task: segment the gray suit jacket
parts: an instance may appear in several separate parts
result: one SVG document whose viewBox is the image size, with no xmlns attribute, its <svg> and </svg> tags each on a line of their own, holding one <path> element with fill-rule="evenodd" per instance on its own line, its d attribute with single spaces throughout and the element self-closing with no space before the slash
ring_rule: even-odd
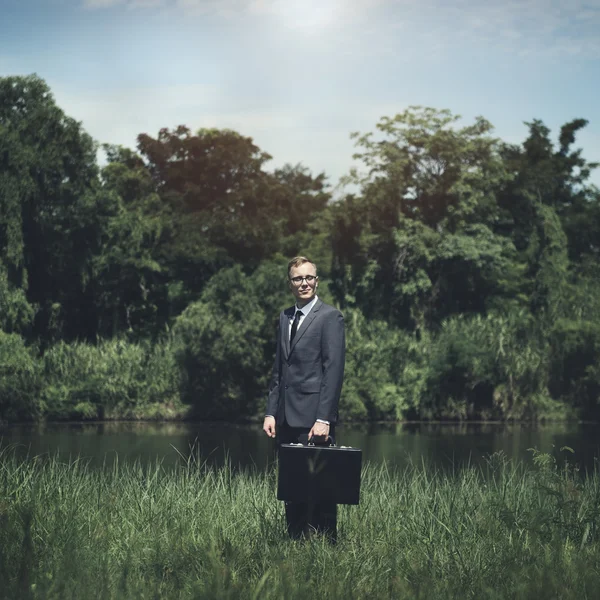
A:
<svg viewBox="0 0 600 600">
<path fill-rule="evenodd" d="M 345 360 L 345 338 L 343 317 L 340 311 L 318 299 L 315 305 L 299 327 L 291 346 L 289 340 L 289 325 L 295 311 L 293 306 L 280 313 L 277 337 L 276 353 L 269 390 L 266 414 L 275 416 L 277 424 L 281 425 L 284 420 L 292 427 L 312 427 L 317 419 L 326 420 L 333 424 L 337 421 L 339 400 L 342 386 Z"/>
</svg>

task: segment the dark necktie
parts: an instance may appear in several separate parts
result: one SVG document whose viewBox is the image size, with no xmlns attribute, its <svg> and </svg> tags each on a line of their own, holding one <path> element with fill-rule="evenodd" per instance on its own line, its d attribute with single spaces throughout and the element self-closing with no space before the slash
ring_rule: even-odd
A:
<svg viewBox="0 0 600 600">
<path fill-rule="evenodd" d="M 302 311 L 296 311 L 294 320 L 292 324 L 290 339 L 290 344 L 291 344 L 296 334 L 300 320 L 301 316 L 303 315 Z"/>
</svg>

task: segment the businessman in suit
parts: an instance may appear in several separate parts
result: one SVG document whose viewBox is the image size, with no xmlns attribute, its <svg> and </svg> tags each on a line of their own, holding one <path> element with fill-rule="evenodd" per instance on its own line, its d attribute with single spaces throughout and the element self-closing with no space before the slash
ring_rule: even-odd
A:
<svg viewBox="0 0 600 600">
<path fill-rule="evenodd" d="M 280 314 L 275 357 L 263 428 L 268 437 L 278 437 L 278 443 L 306 443 L 310 440 L 316 443 L 325 443 L 330 437 L 335 443 L 335 427 L 338 417 L 338 405 L 342 386 L 345 360 L 345 337 L 343 316 L 337 309 L 324 303 L 317 295 L 318 283 L 317 266 L 306 257 L 296 257 L 288 263 L 288 286 L 295 299 L 295 305 L 285 310 Z M 286 502 L 287 533 L 293 538 L 299 538 L 315 530 L 323 532 L 332 540 L 336 540 L 337 508 L 335 504 L 317 504 L 312 509 L 305 503 L 294 503 Z"/>
</svg>

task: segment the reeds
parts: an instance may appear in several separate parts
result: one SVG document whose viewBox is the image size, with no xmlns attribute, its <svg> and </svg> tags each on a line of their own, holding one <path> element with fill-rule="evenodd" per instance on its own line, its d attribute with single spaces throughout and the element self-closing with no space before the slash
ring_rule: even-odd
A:
<svg viewBox="0 0 600 600">
<path fill-rule="evenodd" d="M 600 583 L 600 550 L 598 542 L 600 479 L 595 472 L 584 477 L 568 466 L 560 469 L 548 455 L 535 454 L 530 464 L 510 462 L 501 455 L 492 456 L 484 470 L 466 466 L 448 474 L 413 465 L 401 472 L 369 464 L 364 469 L 360 506 L 339 508 L 339 542 L 335 547 L 320 538 L 295 543 L 286 538 L 282 505 L 275 500 L 276 470 L 252 471 L 208 467 L 193 453 L 176 468 L 117 463 L 104 469 L 92 469 L 79 460 L 66 464 L 55 458 L 31 458 L 20 462 L 12 452 L 5 450 L 0 457 L 0 598 L 472 598 L 595 597 Z"/>
<path fill-rule="evenodd" d="M 180 370 L 175 359 L 172 340 L 168 338 L 156 344 L 130 342 L 123 340 L 101 340 L 95 345 L 77 342 L 70 343 L 60 342 L 46 351 L 42 358 L 41 399 L 43 415 L 51 419 L 167 419 L 184 417 L 187 411 L 180 401 Z"/>
</svg>

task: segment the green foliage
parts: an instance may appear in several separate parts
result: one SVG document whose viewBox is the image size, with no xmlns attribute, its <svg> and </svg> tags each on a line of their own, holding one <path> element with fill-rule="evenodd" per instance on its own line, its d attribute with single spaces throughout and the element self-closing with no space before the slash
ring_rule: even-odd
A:
<svg viewBox="0 0 600 600">
<path fill-rule="evenodd" d="M 547 388 L 549 352 L 548 346 L 535 327 L 535 323 L 527 312 L 505 315 L 478 316 L 470 319 L 455 318 L 445 322 L 439 334 L 432 343 L 429 358 L 428 388 L 425 394 L 424 413 L 432 417 L 502 419 L 525 419 L 564 418 L 570 416 L 567 408 L 552 400 Z"/>
<path fill-rule="evenodd" d="M 346 340 L 346 362 L 343 392 L 339 410 L 345 419 L 355 420 L 370 419 L 383 419 L 395 416 L 395 407 L 398 391 L 394 383 L 393 372 L 398 349 L 397 342 L 401 332 L 390 331 L 383 322 L 367 322 L 359 310 L 345 310 Z"/>
<path fill-rule="evenodd" d="M 179 342 L 179 360 L 187 377 L 186 400 L 194 405 L 196 415 L 203 418 L 233 419 L 250 416 L 262 410 L 274 354 L 278 313 L 290 303 L 285 288 L 286 275 L 284 260 L 280 260 L 270 263 L 265 263 L 250 275 L 245 275 L 239 266 L 221 271 L 211 279 L 199 301 L 191 304 L 175 322 L 174 333 Z"/>
<path fill-rule="evenodd" d="M 399 210 L 407 216 L 418 220 L 431 227 L 440 227 L 453 231 L 472 222 L 492 223 L 496 214 L 494 188 L 509 178 L 499 153 L 500 141 L 491 137 L 492 125 L 480 116 L 473 124 L 457 130 L 452 126 L 461 118 L 449 111 L 413 106 L 392 118 L 382 117 L 376 127 L 383 135 L 385 139 L 374 141 L 371 134 L 351 134 L 362 151 L 354 155 L 354 159 L 360 159 L 369 170 L 363 174 L 354 169 L 347 181 L 361 185 L 367 198 L 375 190 L 385 190 L 385 205 L 378 207 L 379 217 L 392 216 Z"/>
<path fill-rule="evenodd" d="M 94 298 L 98 314 L 98 333 L 115 335 L 124 330 L 132 333 L 134 329 L 150 338 L 157 328 L 159 304 L 165 293 L 165 285 L 161 275 L 164 269 L 158 260 L 158 251 L 166 219 L 161 212 L 160 200 L 152 189 L 152 182 L 141 160 L 121 149 L 109 148 L 108 153 L 112 161 L 103 169 L 104 195 L 112 201 L 111 211 L 107 216 L 101 233 L 100 250 L 91 260 L 91 269 L 93 274 Z"/>
<path fill-rule="evenodd" d="M 22 338 L 18 334 L 12 333 L 6 333 L 0 330 L 0 421 L 31 420 L 38 418 L 41 414 L 41 409 L 39 401 L 40 381 L 40 366 L 34 355 L 25 345 Z"/>
<path fill-rule="evenodd" d="M 41 394 L 41 409 L 44 415 L 51 419 L 87 419 L 180 418 L 186 414 L 179 400 L 180 371 L 175 359 L 175 351 L 171 341 L 154 344 L 135 344 L 120 340 L 115 339 L 94 345 L 83 343 L 57 343 L 43 354 L 43 388 Z"/>
<path fill-rule="evenodd" d="M 596 419 L 600 414 L 600 326 L 598 322 L 584 320 L 574 321 L 564 318 L 558 320 L 554 325 L 550 336 L 551 344 L 550 387 L 556 396 L 570 406 L 576 407 L 583 418 L 590 419 Z"/>
<path fill-rule="evenodd" d="M 10 283 L 7 276 L 7 271 L 0 261 L 0 330 L 9 333 L 14 332 L 25 333 L 31 325 L 35 314 L 35 309 L 28 303 L 25 292 L 22 288 L 19 288 Z"/>
<path fill-rule="evenodd" d="M 186 160 L 180 156 L 182 152 L 161 148 L 167 132 L 163 131 L 155 143 L 147 135 L 139 156 L 126 148 L 104 145 L 109 163 L 102 171 L 104 189 L 119 198 L 119 206 L 109 224 L 102 252 L 96 262 L 103 303 L 101 309 L 105 324 L 111 324 L 115 331 L 136 329 L 143 336 L 148 336 L 182 311 L 198 294 L 212 275 L 220 268 L 232 263 L 223 249 L 214 245 L 207 235 L 207 223 L 199 204 L 188 205 L 183 197 L 182 182 L 174 175 L 178 160 L 182 169 Z M 152 153 L 159 152 L 173 152 L 168 160 L 170 167 L 164 167 L 163 161 Z M 154 164 L 154 159 L 176 178 L 171 184 L 166 174 L 160 175 L 160 167 Z M 199 170 L 196 175 L 201 178 L 209 175 Z M 142 154 L 150 163 L 143 162 Z M 133 244 L 129 244 L 131 235 Z"/>
<path fill-rule="evenodd" d="M 329 196 L 324 191 L 324 176 L 313 178 L 304 168 L 287 166 L 271 174 L 263 170 L 263 166 L 271 157 L 253 144 L 252 139 L 230 130 L 202 129 L 195 134 L 182 125 L 173 131 L 161 129 L 156 139 L 144 134 L 138 136 L 138 146 L 162 200 L 173 210 L 176 235 L 172 240 L 172 253 L 181 242 L 181 237 L 190 238 L 201 248 L 213 247 L 219 250 L 217 268 L 239 263 L 253 269 L 263 260 L 268 259 L 281 249 L 284 237 L 303 231 L 314 212 L 323 210 Z"/>
<path fill-rule="evenodd" d="M 588 182 L 596 163 L 587 162 L 573 145 L 586 120 L 576 119 L 563 125 L 555 142 L 546 126 L 535 118 L 522 145 L 509 145 L 494 137 L 492 125 L 481 116 L 465 126 L 449 111 L 414 106 L 376 123 L 376 133 L 354 134 L 360 166 L 341 181 L 354 184 L 358 191 L 332 203 L 325 173 L 314 176 L 300 164 L 266 171 L 270 157 L 250 139 L 232 130 L 162 128 L 156 138 L 141 133 L 135 150 L 104 144 L 107 164 L 99 170 L 96 157 L 97 145 L 56 103 L 46 82 L 35 76 L 0 78 L 0 330 L 8 347 L 15 344 L 15 358 L 6 353 L 8 386 L 17 385 L 12 399 L 3 391 L 0 418 L 89 418 L 181 414 L 181 397 L 203 418 L 244 418 L 260 415 L 273 354 L 277 313 L 290 302 L 284 283 L 286 259 L 303 252 L 317 262 L 321 279 L 320 297 L 345 311 L 348 325 L 348 361 L 341 416 L 358 419 L 436 418 L 597 418 L 599 389 L 598 330 L 600 315 L 600 190 Z M 31 399 L 36 379 L 20 377 L 36 364 L 33 351 L 42 351 L 46 375 L 41 402 Z M 174 341 L 162 341 L 174 327 Z M 65 379 L 56 374 L 67 364 Z"/>
<path fill-rule="evenodd" d="M 498 213 L 495 190 L 509 179 L 501 160 L 499 142 L 489 136 L 491 125 L 482 119 L 457 131 L 452 126 L 459 118 L 446 111 L 413 107 L 391 119 L 383 117 L 377 126 L 384 136 L 384 140 L 374 141 L 371 135 L 354 136 L 364 152 L 354 155 L 370 169 L 362 176 L 355 170 L 346 181 L 362 185 L 362 197 L 349 196 L 336 206 L 333 240 L 336 289 L 339 302 L 358 306 L 367 316 L 380 318 L 396 325 L 420 330 L 437 326 L 444 317 L 465 312 L 482 312 L 489 298 L 503 293 L 501 274 L 509 268 L 514 249 L 509 241 L 496 234 L 492 228 Z"/>
<path fill-rule="evenodd" d="M 96 147 L 91 138 L 82 131 L 80 124 L 65 115 L 55 103 L 47 85 L 36 76 L 0 78 L 0 224 L 0 257 L 6 265 L 10 282 L 26 290 L 28 301 L 40 307 L 36 317 L 36 332 L 43 337 L 50 335 L 53 306 L 59 306 L 61 328 L 58 335 L 89 334 L 87 315 L 89 304 L 85 295 L 89 275 L 87 262 L 94 249 L 96 220 L 99 209 L 99 200 L 94 191 L 97 180 Z"/>
<path fill-rule="evenodd" d="M 553 208 L 538 204 L 535 206 L 538 220 L 537 230 L 532 236 L 529 251 L 530 275 L 534 282 L 531 300 L 533 311 L 543 311 L 549 319 L 553 320 L 562 312 L 564 291 L 566 282 L 568 265 L 567 242 L 560 220 Z"/>
<path fill-rule="evenodd" d="M 344 419 L 353 420 L 395 420 L 418 414 L 422 388 L 426 377 L 426 369 L 424 357 L 425 343 L 419 343 L 414 336 L 400 330 L 390 328 L 385 322 L 366 319 L 358 309 L 348 309 L 344 312 L 346 328 L 346 366 L 340 411 Z"/>
</svg>

